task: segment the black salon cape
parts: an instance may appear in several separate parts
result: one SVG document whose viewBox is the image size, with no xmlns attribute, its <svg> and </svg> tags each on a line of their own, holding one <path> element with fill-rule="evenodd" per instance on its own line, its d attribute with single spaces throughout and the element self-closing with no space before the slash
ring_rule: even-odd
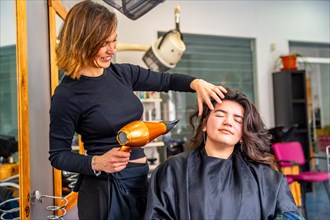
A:
<svg viewBox="0 0 330 220">
<path fill-rule="evenodd" d="M 158 166 L 153 173 L 150 182 L 145 219 L 164 219 L 187 220 L 194 219 L 198 220 L 219 219 L 273 219 L 278 215 L 287 212 L 297 212 L 297 208 L 295 204 L 287 182 L 284 176 L 278 172 L 265 165 L 259 164 L 253 164 L 243 159 L 237 150 L 226 160 L 207 156 L 204 149 L 181 153 L 171 158 Z"/>
</svg>

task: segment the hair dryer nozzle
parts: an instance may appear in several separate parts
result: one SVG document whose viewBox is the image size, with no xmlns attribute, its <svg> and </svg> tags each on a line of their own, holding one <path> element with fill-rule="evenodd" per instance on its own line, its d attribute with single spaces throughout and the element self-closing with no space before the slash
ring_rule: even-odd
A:
<svg viewBox="0 0 330 220">
<path fill-rule="evenodd" d="M 175 125 L 179 122 L 179 119 L 178 119 L 171 121 L 167 122 L 163 122 L 166 126 L 166 133 L 167 133 L 171 130 L 172 130 Z"/>
</svg>

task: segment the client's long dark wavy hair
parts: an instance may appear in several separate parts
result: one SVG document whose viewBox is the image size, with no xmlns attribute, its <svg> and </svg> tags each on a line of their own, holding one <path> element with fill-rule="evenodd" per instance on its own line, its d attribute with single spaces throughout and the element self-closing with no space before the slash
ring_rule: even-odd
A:
<svg viewBox="0 0 330 220">
<path fill-rule="evenodd" d="M 266 129 L 264 123 L 261 118 L 259 113 L 255 106 L 242 92 L 233 90 L 226 88 L 228 92 L 225 95 L 224 100 L 228 100 L 236 102 L 241 105 L 244 109 L 243 132 L 242 139 L 243 143 L 237 143 L 235 146 L 242 156 L 246 158 L 248 161 L 262 163 L 270 166 L 276 170 L 278 170 L 275 158 L 271 153 L 271 136 Z M 190 119 L 190 123 L 193 129 L 194 134 L 190 141 L 189 146 L 191 148 L 199 148 L 204 147 L 205 144 L 203 138 L 203 128 L 206 124 L 206 123 L 211 111 L 204 102 L 203 113 L 201 117 L 198 116 L 198 112 L 197 110 L 191 115 Z M 212 100 L 212 104 L 215 106 L 217 101 Z"/>
</svg>

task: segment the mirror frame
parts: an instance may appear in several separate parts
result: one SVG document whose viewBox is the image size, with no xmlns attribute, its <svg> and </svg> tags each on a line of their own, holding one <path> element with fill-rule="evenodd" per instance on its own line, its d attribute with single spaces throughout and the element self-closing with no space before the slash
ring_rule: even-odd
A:
<svg viewBox="0 0 330 220">
<path fill-rule="evenodd" d="M 29 139 L 29 134 L 28 89 L 28 64 L 27 41 L 26 8 L 26 1 L 18 0 L 15 1 L 16 13 L 16 63 L 17 85 L 17 100 L 18 128 L 18 141 L 19 163 L 19 181 L 20 189 L 19 193 L 20 205 L 20 219 L 24 220 L 29 219 L 30 215 L 30 162 Z"/>
</svg>

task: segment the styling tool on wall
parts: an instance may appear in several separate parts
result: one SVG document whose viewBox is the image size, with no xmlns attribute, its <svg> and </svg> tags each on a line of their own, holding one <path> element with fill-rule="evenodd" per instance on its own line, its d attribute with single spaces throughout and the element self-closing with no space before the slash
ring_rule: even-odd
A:
<svg viewBox="0 0 330 220">
<path fill-rule="evenodd" d="M 40 203 L 42 203 L 43 198 L 56 199 L 63 203 L 63 205 L 59 206 L 55 206 L 51 205 L 46 207 L 46 210 L 49 211 L 55 212 L 62 211 L 60 212 L 63 213 L 58 215 L 54 214 L 47 216 L 47 219 L 55 220 L 56 219 L 64 220 L 63 219 L 67 212 L 65 208 L 68 204 L 68 200 L 66 198 L 62 197 L 46 195 L 43 195 L 40 191 L 36 190 L 31 193 L 31 202 L 32 206 L 36 201 Z"/>
<path fill-rule="evenodd" d="M 74 188 L 76 184 L 79 177 L 79 174 L 77 173 L 66 171 L 62 171 L 62 194 L 65 195 L 69 194 Z"/>
<path fill-rule="evenodd" d="M 171 130 L 178 122 L 180 120 L 176 120 L 167 122 L 163 121 L 156 122 L 154 121 L 134 121 L 126 125 L 118 131 L 117 136 L 117 140 L 121 146 L 120 151 L 130 152 L 133 147 L 140 147 L 144 146 L 153 140 L 161 135 L 165 134 Z"/>
<path fill-rule="evenodd" d="M 16 193 L 13 189 L 19 190 L 19 184 L 18 184 L 14 182 L 7 182 L 7 178 L 6 180 L 1 180 L 0 183 L 0 219 L 3 220 L 18 220 L 20 219 L 19 214 L 20 210 L 19 203 L 19 197 L 15 197 L 14 194 Z"/>
</svg>

